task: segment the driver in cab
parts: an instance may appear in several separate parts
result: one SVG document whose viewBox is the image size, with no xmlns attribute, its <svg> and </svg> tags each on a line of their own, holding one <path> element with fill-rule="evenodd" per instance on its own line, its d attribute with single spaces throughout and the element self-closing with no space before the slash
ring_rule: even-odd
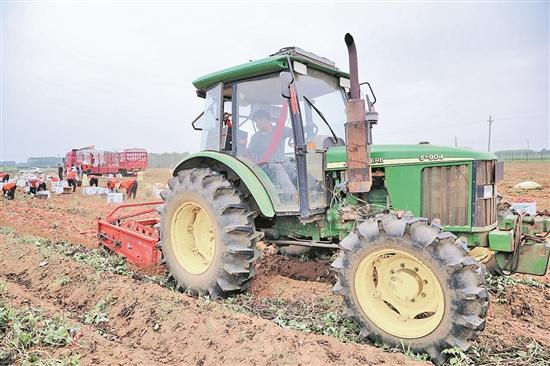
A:
<svg viewBox="0 0 550 366">
<path fill-rule="evenodd" d="M 291 196 L 295 196 L 297 191 L 288 174 L 283 165 L 289 163 L 284 154 L 284 144 L 287 139 L 293 137 L 292 130 L 288 127 L 284 126 L 280 129 L 274 125 L 268 112 L 260 109 L 254 112 L 251 116 L 252 121 L 254 121 L 258 131 L 254 133 L 247 148 L 247 152 L 262 168 L 277 187 L 280 193 Z"/>
</svg>

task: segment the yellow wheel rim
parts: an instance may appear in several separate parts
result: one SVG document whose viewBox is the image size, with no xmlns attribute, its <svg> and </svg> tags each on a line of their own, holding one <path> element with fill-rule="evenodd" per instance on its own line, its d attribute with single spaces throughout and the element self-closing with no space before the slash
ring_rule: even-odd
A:
<svg viewBox="0 0 550 366">
<path fill-rule="evenodd" d="M 215 234 L 211 219 L 202 206 L 194 202 L 184 202 L 177 210 L 171 222 L 171 236 L 172 246 L 177 260 L 182 267 L 189 273 L 198 275 L 206 272 L 212 263 L 215 253 Z"/>
<path fill-rule="evenodd" d="M 361 261 L 355 273 L 354 286 L 358 301 L 361 308 L 370 321 L 387 333 L 400 338 L 419 338 L 429 334 L 435 330 L 443 318 L 445 305 L 442 287 L 433 272 L 414 256 L 406 252 L 394 249 L 383 249 L 369 255 Z"/>
</svg>

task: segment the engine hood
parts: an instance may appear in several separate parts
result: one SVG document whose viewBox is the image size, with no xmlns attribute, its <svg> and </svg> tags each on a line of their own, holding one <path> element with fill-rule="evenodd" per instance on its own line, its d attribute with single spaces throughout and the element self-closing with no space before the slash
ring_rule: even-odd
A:
<svg viewBox="0 0 550 366">
<path fill-rule="evenodd" d="M 465 148 L 451 147 L 428 144 L 405 145 L 389 144 L 371 145 L 371 162 L 373 166 L 386 166 L 406 164 L 424 164 L 457 161 L 488 160 L 495 160 L 498 158 L 493 153 L 483 152 Z M 345 146 L 337 146 L 328 149 L 326 155 L 327 170 L 345 169 L 346 165 L 346 150 Z"/>
</svg>

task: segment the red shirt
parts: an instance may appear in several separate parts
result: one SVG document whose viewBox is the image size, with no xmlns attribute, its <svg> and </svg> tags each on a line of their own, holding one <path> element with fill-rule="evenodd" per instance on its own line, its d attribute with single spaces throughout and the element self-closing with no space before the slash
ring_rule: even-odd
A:
<svg viewBox="0 0 550 366">
<path fill-rule="evenodd" d="M 17 185 L 16 184 L 15 182 L 14 182 L 10 182 L 12 183 L 7 183 L 3 185 L 2 190 L 4 191 L 8 191 Z"/>
<path fill-rule="evenodd" d="M 126 179 L 128 180 L 123 180 L 120 185 L 120 188 L 123 188 L 127 190 L 130 188 L 135 181 L 135 179 Z"/>
<path fill-rule="evenodd" d="M 68 179 L 76 179 L 76 173 L 74 171 L 70 171 L 67 176 Z"/>
</svg>

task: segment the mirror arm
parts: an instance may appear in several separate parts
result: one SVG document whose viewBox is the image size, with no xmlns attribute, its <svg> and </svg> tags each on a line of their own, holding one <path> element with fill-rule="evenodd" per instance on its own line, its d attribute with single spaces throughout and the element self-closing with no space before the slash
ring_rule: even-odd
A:
<svg viewBox="0 0 550 366">
<path fill-rule="evenodd" d="M 204 115 L 204 111 L 202 112 L 191 122 L 193 129 L 198 131 L 202 131 L 204 129 L 195 126 L 195 123 Z"/>
<path fill-rule="evenodd" d="M 364 82 L 360 84 L 360 86 L 363 85 L 367 84 L 373 97 L 373 102 L 370 104 L 373 105 L 375 104 L 377 100 L 372 88 L 369 82 Z"/>
</svg>

